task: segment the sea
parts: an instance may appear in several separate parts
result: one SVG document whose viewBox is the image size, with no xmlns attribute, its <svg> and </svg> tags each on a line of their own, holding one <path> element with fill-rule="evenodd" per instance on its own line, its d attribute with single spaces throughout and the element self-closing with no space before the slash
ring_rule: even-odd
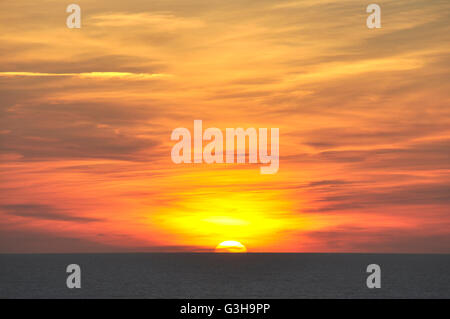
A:
<svg viewBox="0 0 450 319">
<path fill-rule="evenodd" d="M 208 253 L 125 253 L 123 254 L 0 254 L 0 298 L 43 298 L 47 299 L 60 298 L 100 298 L 205 299 L 260 299 L 335 298 L 339 299 L 356 298 L 418 298 L 422 299 L 435 298 L 450 298 L 450 254 L 381 254 L 267 253 L 226 254 Z M 81 288 L 68 289 L 66 282 L 68 277 L 67 266 L 73 264 L 79 265 Z M 367 266 L 376 263 L 380 268 L 380 288 L 368 288 L 366 280 L 372 274 L 367 272 Z"/>
</svg>

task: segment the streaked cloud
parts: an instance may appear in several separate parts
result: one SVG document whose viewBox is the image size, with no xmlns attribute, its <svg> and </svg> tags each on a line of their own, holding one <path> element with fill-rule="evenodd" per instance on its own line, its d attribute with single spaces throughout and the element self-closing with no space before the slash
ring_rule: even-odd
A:
<svg viewBox="0 0 450 319">
<path fill-rule="evenodd" d="M 140 79 L 144 79 L 161 78 L 171 76 L 167 74 L 155 74 L 141 73 L 119 72 L 95 72 L 73 73 L 52 73 L 30 72 L 0 72 L 0 76 L 7 77 L 15 77 L 13 76 L 22 77 L 78 77 L 82 79 L 85 78 L 103 78 L 134 79 L 132 80 Z"/>
<path fill-rule="evenodd" d="M 16 204 L 12 205 L 1 205 L 0 210 L 6 211 L 8 215 L 17 216 L 27 218 L 39 219 L 57 221 L 77 222 L 79 223 L 96 222 L 101 221 L 101 219 L 86 217 L 76 216 L 68 214 L 63 211 L 59 211 L 53 207 L 49 205 L 31 204 Z"/>
<path fill-rule="evenodd" d="M 173 30 L 199 28 L 204 26 L 204 23 L 199 19 L 180 17 L 178 17 L 172 13 L 168 12 L 144 13 L 110 12 L 112 13 L 94 15 L 88 19 L 93 25 L 103 27 L 119 27 L 117 28 L 126 27 L 146 27 L 157 28 L 158 30 L 175 31 Z"/>
</svg>

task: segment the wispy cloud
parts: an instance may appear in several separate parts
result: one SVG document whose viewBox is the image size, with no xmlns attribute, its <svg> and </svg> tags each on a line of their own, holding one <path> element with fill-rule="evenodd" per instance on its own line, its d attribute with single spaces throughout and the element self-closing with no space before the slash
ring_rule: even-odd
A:
<svg viewBox="0 0 450 319">
<path fill-rule="evenodd" d="M 7 214 L 20 217 L 36 219 L 56 221 L 79 222 L 79 223 L 96 222 L 101 221 L 101 219 L 97 218 L 76 216 L 68 214 L 61 210 L 57 210 L 56 208 L 49 205 L 33 204 L 11 204 L 9 205 L 0 205 L 0 210 L 6 211 Z"/>
<path fill-rule="evenodd" d="M 177 16 L 170 12 L 146 13 L 109 12 L 111 13 L 99 14 L 94 16 L 89 19 L 93 25 L 101 27 L 145 27 L 145 26 L 159 29 L 170 30 L 189 29 L 203 27 L 204 23 L 198 18 L 189 18 Z"/>
<path fill-rule="evenodd" d="M 141 79 L 143 80 L 159 78 L 170 77 L 170 74 L 154 73 L 155 74 L 143 73 L 117 72 L 94 72 L 72 73 L 53 73 L 31 72 L 0 72 L 0 77 L 75 77 L 82 78 L 117 79 L 130 79 L 137 80 Z"/>
</svg>

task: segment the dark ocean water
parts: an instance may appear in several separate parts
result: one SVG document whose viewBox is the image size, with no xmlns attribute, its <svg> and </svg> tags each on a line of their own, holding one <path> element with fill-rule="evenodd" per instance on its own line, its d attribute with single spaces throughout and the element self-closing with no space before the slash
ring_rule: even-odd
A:
<svg viewBox="0 0 450 319">
<path fill-rule="evenodd" d="M 144 253 L 140 254 L 41 254 L 0 255 L 0 298 L 450 298 L 450 255 L 411 254 L 185 254 Z M 82 289 L 67 289 L 66 284 L 66 266 L 73 263 L 81 266 Z M 366 266 L 373 263 L 381 266 L 381 289 L 368 289 L 366 285 Z"/>
</svg>

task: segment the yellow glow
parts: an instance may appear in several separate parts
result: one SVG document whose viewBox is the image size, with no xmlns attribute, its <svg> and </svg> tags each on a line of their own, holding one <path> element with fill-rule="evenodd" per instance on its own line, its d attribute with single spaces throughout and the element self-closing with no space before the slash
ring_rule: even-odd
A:
<svg viewBox="0 0 450 319">
<path fill-rule="evenodd" d="M 239 242 L 237 241 L 225 241 L 217 245 L 217 246 L 215 251 L 221 253 L 225 252 L 228 253 L 242 253 L 247 252 L 247 251 L 246 247 Z"/>
<path fill-rule="evenodd" d="M 272 251 L 283 245 L 286 238 L 280 240 L 280 234 L 289 234 L 291 229 L 306 231 L 320 226 L 322 222 L 293 213 L 299 209 L 292 204 L 292 198 L 282 189 L 273 188 L 279 175 L 269 177 L 260 175 L 258 169 L 250 168 L 245 170 L 216 170 L 212 172 L 194 171 L 189 173 L 173 175 L 174 180 L 169 178 L 159 186 L 178 184 L 180 187 L 172 190 L 170 205 L 162 209 L 155 210 L 150 214 L 146 211 L 141 212 L 146 215 L 149 227 L 156 225 L 167 233 L 172 235 L 173 245 L 182 245 L 196 246 L 205 248 L 214 247 L 225 238 L 238 238 L 257 251 Z M 265 182 L 263 187 L 253 191 L 242 191 L 241 187 L 242 183 L 259 183 Z M 217 184 L 223 186 L 212 191 L 208 186 Z M 297 203 L 303 200 L 296 195 Z"/>
</svg>

